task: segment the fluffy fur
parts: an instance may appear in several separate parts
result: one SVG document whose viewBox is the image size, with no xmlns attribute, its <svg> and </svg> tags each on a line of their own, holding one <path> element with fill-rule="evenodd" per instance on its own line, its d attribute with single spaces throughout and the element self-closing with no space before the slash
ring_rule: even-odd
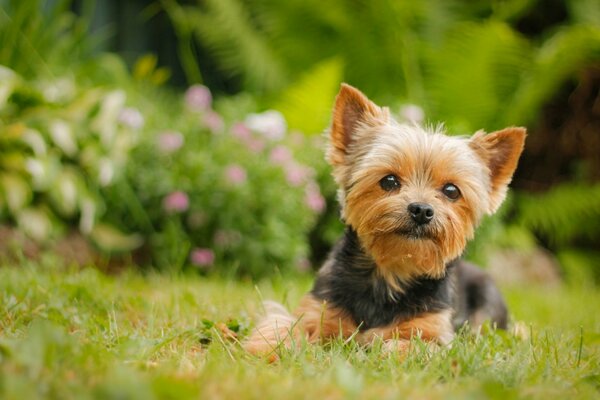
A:
<svg viewBox="0 0 600 400">
<path fill-rule="evenodd" d="M 503 201 L 524 145 L 525 129 L 513 127 L 489 134 L 478 132 L 471 137 L 451 137 L 444 135 L 441 129 L 427 130 L 419 126 L 399 124 L 391 118 L 387 109 L 378 107 L 354 87 L 343 84 L 334 107 L 327 158 L 332 167 L 341 207 L 341 216 L 347 227 L 343 237 L 334 248 L 319 274 L 312 290 L 292 315 L 281 306 L 270 304 L 265 317 L 245 343 L 245 348 L 255 354 L 275 355 L 279 346 L 291 347 L 303 339 L 313 343 L 339 336 L 367 344 L 382 339 L 386 348 L 404 350 L 413 334 L 433 343 L 446 344 L 452 340 L 454 330 L 468 321 L 474 327 L 489 319 L 502 329 L 507 325 L 507 312 L 500 293 L 487 275 L 459 258 L 484 214 L 493 214 Z M 427 222 L 418 222 L 410 206 L 419 203 L 431 208 Z M 454 199 L 443 190 L 449 183 L 458 188 L 459 196 Z M 390 175 L 398 185 L 390 189 L 381 182 Z"/>
</svg>

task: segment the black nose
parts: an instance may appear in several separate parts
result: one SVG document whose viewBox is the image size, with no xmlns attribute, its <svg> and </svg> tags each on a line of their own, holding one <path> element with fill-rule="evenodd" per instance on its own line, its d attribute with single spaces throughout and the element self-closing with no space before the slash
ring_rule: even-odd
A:
<svg viewBox="0 0 600 400">
<path fill-rule="evenodd" d="M 408 205 L 408 210 L 413 220 L 419 225 L 428 224 L 433 218 L 434 214 L 434 210 L 432 206 L 426 203 L 412 203 Z"/>
</svg>

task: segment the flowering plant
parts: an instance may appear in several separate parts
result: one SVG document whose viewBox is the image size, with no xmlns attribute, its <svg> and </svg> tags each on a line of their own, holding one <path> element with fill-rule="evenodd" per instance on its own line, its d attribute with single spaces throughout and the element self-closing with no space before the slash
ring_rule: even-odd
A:
<svg viewBox="0 0 600 400">
<path fill-rule="evenodd" d="M 109 199 L 110 221 L 125 230 L 135 230 L 146 238 L 146 248 L 152 260 L 162 268 L 182 268 L 188 266 L 203 271 L 217 269 L 255 277 L 290 268 L 303 270 L 308 267 L 309 246 L 308 235 L 318 215 L 324 212 L 325 202 L 317 182 L 317 173 L 294 156 L 299 153 L 313 153 L 322 158 L 322 149 L 299 133 L 289 134 L 282 114 L 272 110 L 229 121 L 214 109 L 210 91 L 204 86 L 194 85 L 182 97 L 169 100 L 171 111 L 163 111 L 160 118 L 146 118 L 151 128 L 145 130 L 139 146 L 135 149 L 127 166 L 127 190 L 118 185 L 107 189 L 105 198 Z"/>
</svg>

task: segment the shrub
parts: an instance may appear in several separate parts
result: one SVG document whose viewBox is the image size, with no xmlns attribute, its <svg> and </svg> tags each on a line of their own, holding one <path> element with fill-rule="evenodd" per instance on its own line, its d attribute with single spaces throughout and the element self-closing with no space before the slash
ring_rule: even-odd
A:
<svg viewBox="0 0 600 400">
<path fill-rule="evenodd" d="M 308 250 L 307 235 L 314 223 L 316 215 L 324 210 L 324 202 L 313 170 L 294 158 L 294 151 L 301 149 L 310 151 L 312 145 L 300 134 L 287 134 L 284 117 L 273 111 L 249 115 L 242 121 L 227 121 L 211 107 L 209 90 L 202 86 L 194 86 L 188 90 L 184 98 L 173 98 L 171 105 L 175 104 L 172 117 L 156 124 L 158 129 L 147 132 L 142 144 L 135 150 L 128 166 L 127 181 L 112 187 L 105 198 L 113 200 L 111 214 L 114 221 L 133 228 L 147 236 L 149 248 L 154 260 L 163 267 L 191 264 L 201 269 L 210 269 L 215 263 L 227 270 L 253 276 L 265 275 L 277 269 L 306 268 Z"/>
<path fill-rule="evenodd" d="M 30 237 L 39 242 L 46 242 L 61 235 L 71 226 L 77 226 L 79 231 L 105 250 L 131 250 L 141 243 L 140 236 L 123 236 L 102 221 L 107 206 L 101 195 L 102 188 L 109 186 L 118 179 L 129 158 L 130 151 L 137 143 L 140 128 L 138 111 L 125 107 L 126 96 L 123 91 L 96 88 L 81 90 L 72 79 L 64 78 L 55 80 L 25 81 L 8 68 L 0 67 L 0 91 L 2 95 L 0 99 L 0 162 L 3 167 L 0 176 L 0 218 L 14 223 Z"/>
<path fill-rule="evenodd" d="M 294 152 L 301 149 L 310 152 L 313 145 L 301 134 L 288 134 L 285 119 L 275 111 L 248 115 L 240 121 L 226 120 L 212 108 L 211 93 L 203 86 L 194 86 L 182 97 L 158 88 L 143 89 L 141 93 L 128 95 L 123 90 L 95 87 L 78 87 L 74 80 L 27 82 L 8 69 L 2 69 L 2 140 L 0 156 L 4 171 L 0 174 L 0 210 L 2 219 L 15 224 L 36 241 L 45 242 L 58 237 L 74 226 L 106 254 L 136 250 L 146 256 L 144 261 L 166 269 L 180 269 L 189 264 L 206 271 L 217 265 L 225 271 L 254 276 L 266 275 L 278 269 L 306 268 L 308 252 L 307 234 L 325 205 L 313 170 L 295 159 Z"/>
</svg>

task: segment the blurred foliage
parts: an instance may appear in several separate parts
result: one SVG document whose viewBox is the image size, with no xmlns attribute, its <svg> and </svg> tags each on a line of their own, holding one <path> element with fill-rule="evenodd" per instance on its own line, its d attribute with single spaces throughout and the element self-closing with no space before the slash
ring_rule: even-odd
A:
<svg viewBox="0 0 600 400">
<path fill-rule="evenodd" d="M 292 147 L 311 146 L 301 134 L 286 135 L 285 119 L 276 112 L 247 115 L 247 121 L 225 121 L 211 106 L 211 93 L 202 85 L 190 88 L 185 97 L 167 93 L 156 95 L 153 88 L 140 86 L 138 92 L 129 96 L 123 91 L 94 87 L 80 87 L 72 80 L 28 82 L 2 66 L 2 87 L 0 161 L 3 166 L 0 178 L 0 217 L 15 224 L 37 242 L 48 242 L 75 226 L 101 250 L 108 253 L 137 251 L 140 260 L 167 269 L 180 269 L 191 264 L 208 271 L 217 263 L 227 272 L 258 277 L 285 268 L 307 268 L 308 243 L 306 237 L 314 222 L 314 216 L 325 207 L 313 171 L 294 159 Z"/>
<path fill-rule="evenodd" d="M 309 133 L 321 131 L 335 93 L 331 88 L 346 80 L 381 104 L 389 104 L 402 120 L 405 105 L 416 104 L 431 122 L 443 121 L 450 134 L 469 134 L 481 128 L 491 131 L 512 125 L 528 125 L 530 135 L 540 135 L 536 128 L 550 100 L 578 79 L 582 71 L 600 62 L 600 2 L 574 0 L 552 5 L 533 0 L 496 2 L 428 0 L 416 2 L 379 0 L 361 1 L 336 0 L 326 4 L 311 0 L 292 0 L 284 2 L 261 0 L 198 1 L 194 4 L 182 5 L 170 0 L 162 0 L 163 4 L 175 25 L 187 32 L 187 40 L 208 51 L 226 78 L 239 80 L 242 89 L 256 94 L 265 102 L 283 111 L 293 127 Z M 591 175 L 578 174 L 542 183 L 553 188 L 542 194 L 518 184 L 521 189 L 498 217 L 485 221 L 468 253 L 469 257 L 481 262 L 498 246 L 527 247 L 539 242 L 561 254 L 563 248 L 571 254 L 581 248 L 581 257 L 558 257 L 578 267 L 565 267 L 566 273 L 577 268 L 594 269 L 600 278 L 599 259 L 600 194 Z M 334 190 L 326 192 L 329 203 L 333 203 Z M 336 220 L 334 213 L 322 220 Z M 327 224 L 320 224 L 317 229 L 326 229 Z"/>
<path fill-rule="evenodd" d="M 125 107 L 126 94 L 119 90 L 108 90 L 99 88 L 81 89 L 69 78 L 53 80 L 27 81 L 9 69 L 0 66 L 1 83 L 0 87 L 3 97 L 0 102 L 0 129 L 2 133 L 0 147 L 0 162 L 3 166 L 0 178 L 0 217 L 13 221 L 25 232 L 35 240 L 44 242 L 59 234 L 71 225 L 77 225 L 81 232 L 95 240 L 100 247 L 106 247 L 106 232 L 113 232 L 118 239 L 111 249 L 131 250 L 140 244 L 140 237 L 121 235 L 112 228 L 101 223 L 107 204 L 101 193 L 102 188 L 111 185 L 128 162 L 131 148 L 137 144 L 139 126 L 125 118 L 129 112 L 135 120 L 137 111 Z"/>
<path fill-rule="evenodd" d="M 90 36 L 88 18 L 77 17 L 71 10 L 72 0 L 45 1 L 41 0 L 1 0 L 0 5 L 0 42 L 4 44 L 0 49 L 0 65 L 8 66 L 27 79 L 39 76 L 48 76 L 68 67 L 73 67 L 91 56 L 97 42 L 101 39 L 100 35 Z M 83 0 L 82 5 L 83 14 L 89 17 L 92 11 L 93 0 Z"/>
<path fill-rule="evenodd" d="M 431 121 L 443 121 L 452 132 L 469 133 L 484 127 L 489 130 L 511 125 L 533 123 L 545 101 L 567 80 L 592 61 L 600 59 L 600 20 L 594 19 L 600 7 L 591 2 L 586 3 L 591 13 L 584 17 L 580 2 L 572 0 L 572 23 L 549 28 L 544 39 L 537 40 L 526 37 L 511 25 L 511 20 L 536 5 L 536 1 L 473 2 L 430 0 L 415 2 L 382 0 L 363 2 L 336 0 L 323 7 L 319 1 L 295 0 L 281 2 L 270 0 L 205 0 L 186 6 L 170 0 L 162 0 L 177 29 L 190 31 L 189 38 L 210 51 L 225 75 L 241 77 L 244 89 L 256 94 L 288 99 L 290 90 L 307 98 L 316 97 L 316 103 L 309 106 L 315 109 L 323 103 L 329 109 L 332 102 L 323 102 L 314 87 L 307 87 L 306 71 L 321 65 L 321 70 L 312 74 L 313 85 L 319 84 L 327 94 L 332 83 L 339 83 L 340 78 L 359 87 L 372 98 L 386 104 L 415 103 L 422 107 Z M 296 111 L 286 110 L 292 120 L 306 118 L 307 107 L 301 104 Z M 297 127 L 305 131 L 321 131 L 324 127 L 308 122 Z M 341 76 L 330 69 L 342 67 Z M 338 65 L 324 63 L 335 58 Z"/>
<path fill-rule="evenodd" d="M 288 134 L 285 119 L 276 111 L 255 115 L 253 103 L 242 99 L 223 100 L 223 115 L 214 110 L 211 92 L 204 86 L 193 86 L 183 95 L 160 86 L 168 79 L 169 71 L 158 66 L 156 57 L 149 55 L 139 58 L 130 75 L 121 59 L 110 54 L 90 56 L 76 51 L 69 58 L 60 52 L 63 46 L 88 48 L 94 39 L 88 38 L 76 44 L 70 34 L 81 22 L 76 18 L 64 29 L 52 29 L 56 21 L 50 15 L 70 16 L 67 2 L 56 2 L 48 11 L 36 2 L 11 2 L 0 10 L 11 23 L 0 28 L 0 34 L 21 36 L 32 46 L 41 46 L 31 66 L 19 56 L 4 58 L 0 73 L 0 222 L 13 224 L 34 241 L 51 246 L 55 240 L 74 229 L 96 246 L 103 254 L 133 253 L 134 261 L 176 271 L 191 265 L 204 273 L 219 264 L 221 272 L 256 277 L 287 269 L 307 269 L 309 250 L 307 235 L 325 205 L 313 170 L 294 158 L 294 148 L 319 145 L 299 134 Z M 17 16 L 27 12 L 36 25 L 27 30 Z M 52 64 L 52 73 L 40 70 L 47 63 Z M 47 41 L 60 43 L 56 50 L 50 49 Z M 46 31 L 43 42 L 39 36 Z"/>
<path fill-rule="evenodd" d="M 135 149 L 127 167 L 127 180 L 110 188 L 106 195 L 110 202 L 110 218 L 117 225 L 143 233 L 148 239 L 147 248 L 153 261 L 164 269 L 181 268 L 190 263 L 202 270 L 209 270 L 216 264 L 224 271 L 256 277 L 291 268 L 307 268 L 309 248 L 306 237 L 324 204 L 313 170 L 294 158 L 294 148 L 313 147 L 302 135 L 288 135 L 281 115 L 271 112 L 245 115 L 242 120 L 226 120 L 209 106 L 193 109 L 193 93 L 209 93 L 205 87 L 195 86 L 188 90 L 185 101 L 179 96 L 166 96 L 163 102 L 154 101 L 146 107 L 147 122 L 151 127 L 142 144 Z"/>
<path fill-rule="evenodd" d="M 545 152 L 583 146 L 563 145 L 578 140 L 578 134 L 597 135 L 597 116 L 592 109 L 599 79 L 591 78 L 587 97 L 577 102 L 592 110 L 571 125 L 567 97 L 600 60 L 600 2 L 589 0 L 572 0 L 547 4 L 538 0 L 472 1 L 461 0 L 371 1 L 334 0 L 326 4 L 313 0 L 237 0 L 159 1 L 173 23 L 181 66 L 191 84 L 210 80 L 202 74 L 215 73 L 241 92 L 212 102 L 210 90 L 194 85 L 183 96 L 163 86 L 171 74 L 152 53 L 140 57 L 129 72 L 120 56 L 93 51 L 103 32 L 89 36 L 89 17 L 93 12 L 93 1 L 78 1 L 83 17 L 74 15 L 72 1 L 6 0 L 0 2 L 0 41 L 11 44 L 0 48 L 0 150 L 0 218 L 20 226 L 39 241 L 77 225 L 82 233 L 109 252 L 136 249 L 136 257 L 164 267 L 180 268 L 193 262 L 202 269 L 219 262 L 227 270 L 255 276 L 295 266 L 305 266 L 310 243 L 313 261 L 318 262 L 341 231 L 329 168 L 324 161 L 320 133 L 326 127 L 340 80 L 355 85 L 380 104 L 389 105 L 399 120 L 443 121 L 451 134 L 469 134 L 481 128 L 491 131 L 510 125 L 526 125 L 531 133 L 521 166 L 552 162 Z M 519 169 L 514 183 L 517 189 L 497 217 L 486 220 L 466 254 L 481 263 L 500 246 L 528 248 L 541 244 L 554 250 L 569 277 L 584 269 L 599 277 L 600 194 L 595 171 L 600 162 L 580 149 L 561 159 L 560 174 L 538 181 L 539 171 Z M 586 147 L 596 142 L 586 137 Z M 543 147 L 539 142 L 557 142 Z"/>
</svg>

